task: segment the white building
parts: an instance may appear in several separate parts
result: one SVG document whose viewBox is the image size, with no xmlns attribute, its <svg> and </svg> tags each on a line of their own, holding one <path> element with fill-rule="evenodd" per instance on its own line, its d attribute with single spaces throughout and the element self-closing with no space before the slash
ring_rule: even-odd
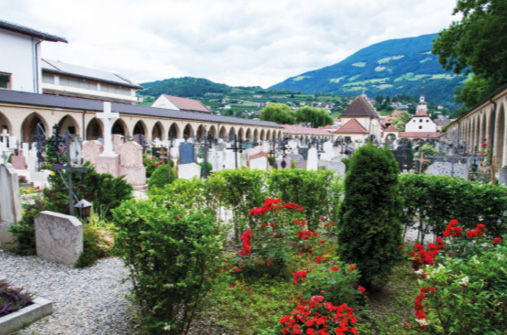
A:
<svg viewBox="0 0 507 335">
<path fill-rule="evenodd" d="M 0 57 L 0 89 L 7 89 L 35 93 L 42 93 L 41 82 L 41 45 L 42 41 L 61 42 L 67 43 L 66 39 L 0 20 L 0 44 L 1 48 Z"/>
<path fill-rule="evenodd" d="M 152 107 L 164 108 L 168 109 L 186 111 L 208 113 L 212 112 L 198 100 L 180 97 L 168 95 L 166 94 L 162 94 L 152 103 Z M 224 109 L 230 109 L 230 104 L 229 106 L 225 105 Z"/>
<path fill-rule="evenodd" d="M 375 135 L 375 138 L 380 139 L 382 128 L 380 121 L 380 116 L 375 108 L 369 100 L 366 95 L 358 95 L 352 102 L 346 110 L 340 117 L 342 120 L 342 126 L 334 133 L 338 133 L 344 129 L 340 129 L 345 126 L 349 127 L 353 126 L 353 130 L 358 134 L 365 133 L 361 135 L 369 138 L 370 135 Z M 359 127 L 355 124 L 357 122 L 366 133 L 362 131 L 359 132 Z M 354 119 L 356 122 L 350 123 L 350 119 Z M 345 129 L 346 132 L 351 130 L 349 129 Z"/>
<path fill-rule="evenodd" d="M 437 126 L 435 123 L 427 113 L 427 107 L 424 95 L 421 95 L 416 114 L 406 123 L 405 130 L 407 132 L 424 132 L 428 133 L 437 131 Z"/>
</svg>

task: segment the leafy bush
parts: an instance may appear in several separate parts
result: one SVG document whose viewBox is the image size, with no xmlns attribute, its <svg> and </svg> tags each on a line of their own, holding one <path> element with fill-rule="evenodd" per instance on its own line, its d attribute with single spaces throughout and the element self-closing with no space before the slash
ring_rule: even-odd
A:
<svg viewBox="0 0 507 335">
<path fill-rule="evenodd" d="M 398 254 L 397 249 L 401 241 L 401 225 L 399 221 L 400 201 L 398 194 L 398 164 L 389 150 L 377 148 L 369 144 L 358 149 L 351 158 L 345 181 L 345 196 L 340 213 L 340 222 L 338 230 L 338 249 L 341 260 L 347 263 L 356 264 L 360 272 L 360 282 L 370 288 L 374 281 L 382 282 L 390 273 Z"/>
<path fill-rule="evenodd" d="M 439 243 L 442 247 L 433 254 L 434 259 L 425 266 L 420 268 L 418 272 L 422 277 L 420 293 L 415 300 L 416 315 L 415 320 L 418 326 L 434 334 L 502 334 L 505 330 L 505 320 L 507 301 L 507 279 L 505 275 L 505 264 L 507 257 L 507 248 L 500 238 L 496 238 L 492 241 L 484 238 L 484 230 L 488 228 L 480 223 L 472 230 L 464 231 L 455 220 L 451 220 L 444 233 L 444 238 L 439 237 Z"/>
<path fill-rule="evenodd" d="M 161 161 L 159 158 L 155 157 L 151 157 L 147 154 L 143 154 L 143 166 L 145 167 L 146 171 L 146 178 L 150 178 L 153 173 L 158 166 L 161 165 Z"/>
<path fill-rule="evenodd" d="M 30 294 L 20 292 L 23 290 L 12 288 L 5 280 L 0 280 L 0 317 L 19 310 L 33 303 L 32 299 Z"/>
<path fill-rule="evenodd" d="M 458 178 L 439 176 L 405 174 L 400 176 L 400 192 L 403 198 L 404 208 L 403 221 L 405 225 L 405 231 L 417 221 L 422 243 L 424 239 L 424 235 L 430 232 L 438 235 L 442 234 L 448 221 L 456 218 L 465 228 L 472 229 L 478 222 L 488 226 L 487 235 L 492 236 L 501 236 L 507 233 L 507 216 L 504 216 L 504 212 L 507 207 L 507 187 L 468 181 Z"/>
<path fill-rule="evenodd" d="M 33 203 L 29 204 L 23 204 L 23 215 L 21 220 L 16 225 L 12 225 L 9 230 L 16 238 L 17 242 L 16 246 L 11 250 L 20 255 L 36 255 L 35 244 L 35 240 L 34 219 L 37 214 L 45 209 L 44 201 L 42 197 L 35 197 Z"/>
<path fill-rule="evenodd" d="M 333 220 L 337 219 L 334 210 L 342 195 L 342 189 L 332 187 L 336 185 L 341 185 L 334 176 L 332 171 L 323 170 L 313 171 L 294 169 L 281 169 L 279 170 L 272 170 L 268 179 L 268 187 L 271 195 L 275 197 L 279 197 L 283 199 L 287 202 L 292 202 L 296 203 L 304 208 L 306 218 L 311 229 L 315 229 L 319 222 L 320 215 L 323 215 Z"/>
<path fill-rule="evenodd" d="M 206 165 L 207 175 L 209 176 L 213 167 L 211 163 L 209 162 L 208 161 Z M 200 176 L 203 177 L 204 175 L 205 170 L 204 166 L 204 162 L 197 163 L 201 168 Z"/>
<path fill-rule="evenodd" d="M 117 227 L 115 247 L 119 255 L 130 269 L 130 278 L 133 283 L 134 299 L 141 309 L 141 318 L 144 328 L 151 334 L 181 334 L 185 332 L 198 312 L 204 297 L 209 291 L 215 271 L 216 261 L 221 250 L 221 242 L 217 227 L 213 221 L 213 216 L 197 210 L 186 211 L 175 204 L 168 208 L 149 201 L 134 202 L 129 200 L 113 211 L 114 222 Z"/>
<path fill-rule="evenodd" d="M 155 170 L 148 181 L 148 185 L 150 189 L 155 186 L 160 188 L 169 183 L 168 166 L 168 164 L 160 164 Z M 176 181 L 176 175 L 175 170 L 172 166 L 171 171 L 171 181 L 172 183 L 175 179 Z"/>
<path fill-rule="evenodd" d="M 91 266 L 99 259 L 107 256 L 110 254 L 113 238 L 107 235 L 113 235 L 100 229 L 95 225 L 91 223 L 83 225 L 83 251 L 80 255 L 74 266 L 77 268 L 82 268 L 86 267 Z"/>
</svg>

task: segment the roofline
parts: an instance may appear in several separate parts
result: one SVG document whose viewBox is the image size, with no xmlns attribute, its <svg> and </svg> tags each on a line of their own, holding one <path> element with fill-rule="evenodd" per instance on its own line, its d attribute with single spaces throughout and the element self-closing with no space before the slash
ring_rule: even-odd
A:
<svg viewBox="0 0 507 335">
<path fill-rule="evenodd" d="M 49 72 L 57 74 L 67 75 L 86 79 L 90 79 L 102 82 L 120 85 L 138 89 L 143 89 L 143 87 L 139 85 L 134 84 L 130 84 L 107 80 L 100 79 L 95 77 L 82 75 L 70 72 L 47 68 L 43 66 L 42 69 L 43 72 Z M 119 75 L 112 73 L 113 74 L 117 76 Z"/>
<path fill-rule="evenodd" d="M 60 42 L 69 43 L 65 38 L 50 34 L 42 32 L 26 27 L 15 24 L 2 20 L 0 20 L 0 29 L 2 29 L 18 33 L 35 37 L 39 38 L 43 40 L 54 42 Z"/>
<path fill-rule="evenodd" d="M 262 126 L 283 129 L 283 126 L 277 123 L 268 121 L 260 121 L 210 114 L 212 113 L 199 113 L 136 105 L 134 105 L 112 102 L 112 111 L 130 115 L 139 115 L 151 117 L 160 117 L 193 121 L 203 121 L 213 123 L 227 123 L 238 124 L 248 126 Z M 30 106 L 49 107 L 90 111 L 103 111 L 103 100 L 86 99 L 52 95 L 9 90 L 0 90 L 0 102 L 13 104 L 17 104 Z M 34 98 L 39 101 L 25 101 L 27 98 Z M 207 120 L 210 115 L 219 120 Z M 3 97 L 10 94 L 14 94 L 14 97 Z M 168 112 L 172 114 L 168 116 Z"/>
</svg>

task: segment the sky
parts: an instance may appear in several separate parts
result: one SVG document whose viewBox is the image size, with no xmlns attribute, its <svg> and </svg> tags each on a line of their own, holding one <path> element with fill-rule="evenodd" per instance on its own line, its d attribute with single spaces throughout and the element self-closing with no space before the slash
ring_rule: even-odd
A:
<svg viewBox="0 0 507 335">
<path fill-rule="evenodd" d="M 119 74 L 137 83 L 187 76 L 198 77 L 234 86 L 261 86 L 265 88 L 301 73 L 337 63 L 364 47 L 389 39 L 419 36 L 423 34 L 437 33 L 460 18 L 451 14 L 456 4 L 454 0 L 213 0 L 0 0 L 0 19 L 65 38 L 69 43 L 43 42 L 42 57 Z"/>
</svg>

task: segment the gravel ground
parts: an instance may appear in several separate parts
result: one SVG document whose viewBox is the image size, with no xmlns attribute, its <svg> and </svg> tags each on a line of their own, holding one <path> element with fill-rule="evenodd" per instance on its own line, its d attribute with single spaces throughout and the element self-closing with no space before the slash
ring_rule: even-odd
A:
<svg viewBox="0 0 507 335">
<path fill-rule="evenodd" d="M 63 334 L 81 335 L 90 334 L 134 334 L 132 311 L 131 305 L 125 298 L 131 286 L 130 280 L 122 284 L 121 280 L 127 277 L 128 273 L 121 260 L 114 258 L 101 259 L 93 267 L 82 269 L 77 269 L 46 261 L 33 256 L 22 257 L 8 253 L 0 249 L 0 279 L 5 279 L 16 287 L 21 287 L 29 292 L 53 302 L 53 314 L 34 323 L 18 332 L 18 334 L 54 335 Z"/>
</svg>

